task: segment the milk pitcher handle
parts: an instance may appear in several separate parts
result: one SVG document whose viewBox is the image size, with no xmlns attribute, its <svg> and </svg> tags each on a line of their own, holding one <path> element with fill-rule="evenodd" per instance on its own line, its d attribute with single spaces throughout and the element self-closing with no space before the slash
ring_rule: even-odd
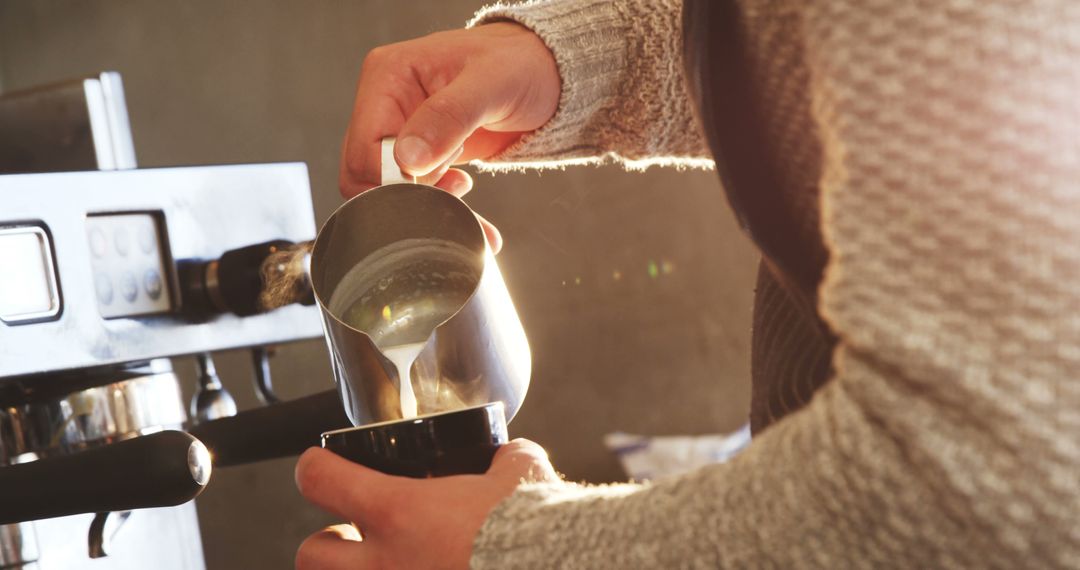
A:
<svg viewBox="0 0 1080 570">
<path fill-rule="evenodd" d="M 394 146 L 396 141 L 396 137 L 386 137 L 382 139 L 381 148 L 381 185 L 385 185 L 405 183 L 416 183 L 415 177 L 405 175 L 400 169 L 394 157 Z"/>
</svg>

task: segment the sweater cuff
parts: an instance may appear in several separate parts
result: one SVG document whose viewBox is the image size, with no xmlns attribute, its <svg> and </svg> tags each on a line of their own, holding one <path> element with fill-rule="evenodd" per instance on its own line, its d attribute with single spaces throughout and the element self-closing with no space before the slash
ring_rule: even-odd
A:
<svg viewBox="0 0 1080 570">
<path fill-rule="evenodd" d="M 603 153 L 597 122 L 605 120 L 603 110 L 615 101 L 628 65 L 626 36 L 630 31 L 623 15 L 611 0 L 563 0 L 556 2 L 536 0 L 521 4 L 508 6 L 501 3 L 482 9 L 468 25 L 470 27 L 502 21 L 511 21 L 529 28 L 543 40 L 554 56 L 562 83 L 561 96 L 555 115 L 541 128 L 524 136 L 516 143 L 498 155 L 477 164 L 482 168 L 504 168 L 508 166 L 525 168 L 558 167 L 567 165 L 599 162 Z"/>
<path fill-rule="evenodd" d="M 504 568 L 516 566 L 525 567 L 544 566 L 554 568 L 562 566 L 562 562 L 570 563 L 549 542 L 564 532 L 574 532 L 575 527 L 581 528 L 583 533 L 596 530 L 598 521 L 590 520 L 597 504 L 630 496 L 648 487 L 643 484 L 619 484 L 592 486 L 563 482 L 522 484 L 510 497 L 503 500 L 489 515 L 474 542 L 470 568 L 480 570 Z M 558 510 L 557 516 L 551 516 L 550 509 Z M 577 553 L 587 559 L 591 556 L 586 553 Z"/>
</svg>

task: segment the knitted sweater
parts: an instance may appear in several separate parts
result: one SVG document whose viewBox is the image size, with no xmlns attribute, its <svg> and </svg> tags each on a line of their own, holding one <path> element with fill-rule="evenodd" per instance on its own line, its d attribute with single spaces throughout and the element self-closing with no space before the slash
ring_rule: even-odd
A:
<svg viewBox="0 0 1080 570">
<path fill-rule="evenodd" d="M 809 71 L 812 127 L 804 134 L 820 141 L 821 229 L 830 255 L 815 307 L 836 338 L 831 379 L 805 407 L 774 424 L 731 462 L 651 484 L 588 486 L 565 483 L 525 484 L 493 510 L 475 541 L 472 563 L 476 568 L 807 567 L 1080 567 L 1080 195 L 1080 4 L 1072 0 L 911 2 L 891 0 L 738 0 L 752 34 L 782 42 L 784 31 L 769 13 L 797 11 L 800 64 Z M 636 166 L 650 163 L 705 164 L 706 146 L 694 121 L 682 74 L 679 0 L 553 0 L 484 10 L 475 22 L 512 19 L 538 32 L 556 56 L 564 87 L 559 110 L 549 123 L 491 162 L 494 168 L 614 159 Z M 765 106 L 783 114 L 786 100 L 765 94 Z"/>
</svg>

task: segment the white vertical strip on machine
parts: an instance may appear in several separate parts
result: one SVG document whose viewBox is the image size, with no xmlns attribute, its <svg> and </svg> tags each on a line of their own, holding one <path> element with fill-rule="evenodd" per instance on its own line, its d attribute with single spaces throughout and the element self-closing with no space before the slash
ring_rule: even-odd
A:
<svg viewBox="0 0 1080 570">
<path fill-rule="evenodd" d="M 113 149 L 113 145 L 109 125 L 108 113 L 106 107 L 105 97 L 100 80 L 95 78 L 88 78 L 83 81 L 83 85 L 87 103 L 88 115 L 98 170 L 113 170 L 117 169 Z"/>
<path fill-rule="evenodd" d="M 115 168 L 121 170 L 137 168 L 136 158 L 132 134 L 121 75 L 114 71 L 108 71 L 100 74 L 100 80 L 111 139 Z"/>
</svg>

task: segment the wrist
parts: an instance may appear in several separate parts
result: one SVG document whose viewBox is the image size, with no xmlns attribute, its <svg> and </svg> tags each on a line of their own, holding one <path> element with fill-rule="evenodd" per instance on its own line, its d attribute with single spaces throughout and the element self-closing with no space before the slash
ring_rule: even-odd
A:
<svg viewBox="0 0 1080 570">
<path fill-rule="evenodd" d="M 604 107 L 617 98 L 628 63 L 625 39 L 625 19 L 618 6 L 609 0 L 577 0 L 573 2 L 533 3 L 508 6 L 497 5 L 483 10 L 469 23 L 470 27 L 497 25 L 512 25 L 528 29 L 547 51 L 555 65 L 554 70 L 559 79 L 558 102 L 552 115 L 542 127 L 524 137 L 494 158 L 491 162 L 520 162 L 572 160 L 605 153 L 600 129 L 595 128 L 597 120 L 601 120 Z"/>
<path fill-rule="evenodd" d="M 507 68 L 492 71 L 509 76 L 509 83 L 517 85 L 515 101 L 507 119 L 488 128 L 499 131 L 517 131 L 523 123 L 531 126 L 524 132 L 531 132 L 541 128 L 555 115 L 561 98 L 562 81 L 554 54 L 541 37 L 528 27 L 516 21 L 496 20 L 476 26 L 472 30 L 482 31 L 488 38 L 501 39 L 500 48 L 514 55 Z"/>
</svg>

